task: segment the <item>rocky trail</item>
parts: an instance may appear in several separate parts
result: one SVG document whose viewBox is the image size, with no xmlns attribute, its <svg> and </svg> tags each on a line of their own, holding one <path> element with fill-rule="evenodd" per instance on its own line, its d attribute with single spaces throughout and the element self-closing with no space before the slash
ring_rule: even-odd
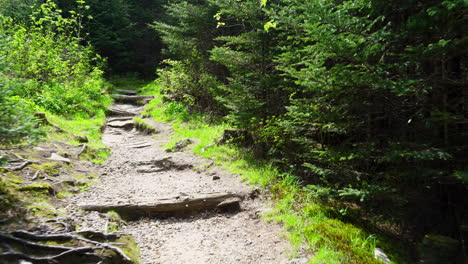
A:
<svg viewBox="0 0 468 264">
<path fill-rule="evenodd" d="M 291 251 L 290 245 L 281 235 L 281 227 L 273 223 L 267 223 L 259 217 L 267 208 L 266 201 L 259 192 L 241 181 L 239 176 L 231 174 L 217 167 L 209 160 L 198 157 L 184 149 L 168 152 L 164 147 L 169 140 L 172 132 L 169 125 L 155 122 L 149 119 L 139 117 L 152 128 L 151 132 L 141 131 L 133 120 L 144 108 L 134 100 L 147 100 L 151 98 L 136 95 L 135 91 L 120 90 L 122 94 L 115 97 L 120 103 L 115 104 L 109 111 L 110 115 L 103 133 L 103 141 L 110 148 L 112 153 L 107 162 L 99 168 L 99 182 L 91 186 L 90 190 L 74 196 L 68 206 L 71 215 L 80 214 L 80 229 L 107 232 L 110 224 L 109 219 L 104 213 L 109 210 L 117 211 L 123 219 L 119 230 L 135 236 L 141 255 L 141 264 L 172 263 L 180 264 L 217 263 L 292 263 L 287 257 Z M 78 208 L 83 209 L 88 213 L 79 212 Z"/>
</svg>

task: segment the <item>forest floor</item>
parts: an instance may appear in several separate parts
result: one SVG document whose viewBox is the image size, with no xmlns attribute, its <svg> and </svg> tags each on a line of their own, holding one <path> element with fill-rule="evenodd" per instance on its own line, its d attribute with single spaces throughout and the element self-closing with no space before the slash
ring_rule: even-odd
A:
<svg viewBox="0 0 468 264">
<path fill-rule="evenodd" d="M 231 174 L 215 166 L 211 161 L 194 155 L 186 151 L 167 152 L 164 147 L 171 138 L 172 129 L 169 125 L 155 122 L 144 118 L 145 122 L 155 128 L 157 133 L 152 135 L 139 131 L 131 126 L 126 118 L 115 118 L 108 118 L 102 139 L 105 145 L 109 147 L 112 153 L 106 162 L 98 168 L 99 182 L 91 186 L 90 190 L 71 197 L 70 207 L 78 208 L 86 204 L 120 205 L 124 204 L 141 205 L 164 199 L 181 200 L 218 194 L 237 194 L 241 197 L 240 208 L 227 211 L 217 209 L 194 212 L 180 216 L 169 214 L 164 216 L 146 217 L 125 221 L 118 230 L 134 235 L 140 249 L 141 263 L 147 264 L 158 263 L 266 263 L 296 263 L 297 259 L 292 261 L 287 259 L 292 251 L 290 244 L 282 236 L 282 227 L 275 223 L 268 223 L 261 219 L 262 212 L 268 211 L 268 199 L 257 190 L 242 182 L 238 175 Z M 80 229 L 89 229 L 107 232 L 109 228 L 109 219 L 107 215 L 92 211 L 81 215 Z M 116 104 L 112 108 L 138 114 L 143 110 L 143 106 L 123 104 Z M 155 166 L 159 161 L 159 167 Z"/>
</svg>

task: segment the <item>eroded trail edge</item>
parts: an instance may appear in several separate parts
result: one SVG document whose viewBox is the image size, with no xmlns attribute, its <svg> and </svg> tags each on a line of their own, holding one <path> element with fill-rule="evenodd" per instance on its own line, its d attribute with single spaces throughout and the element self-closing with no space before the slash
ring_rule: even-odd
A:
<svg viewBox="0 0 468 264">
<path fill-rule="evenodd" d="M 132 91 L 127 92 L 123 91 L 124 95 L 114 96 L 121 102 L 112 106 L 103 135 L 103 142 L 113 151 L 108 160 L 99 170 L 99 183 L 93 185 L 88 192 L 82 193 L 73 198 L 72 203 L 87 211 L 81 229 L 105 230 L 109 229 L 109 218 L 102 214 L 110 210 L 118 212 L 125 221 L 120 225 L 120 230 L 131 234 L 136 238 L 141 254 L 141 263 L 147 264 L 158 263 L 280 263 L 289 263 L 288 256 L 291 251 L 290 244 L 281 237 L 281 227 L 276 224 L 264 222 L 259 216 L 266 208 L 266 201 L 249 186 L 241 182 L 239 176 L 231 174 L 217 167 L 209 160 L 198 157 L 187 151 L 166 152 L 164 146 L 169 141 L 172 132 L 169 125 L 155 122 L 138 116 L 143 108 L 141 102 L 152 98 L 137 95 Z M 136 122 L 133 117 L 139 117 L 140 121 Z M 145 123 L 142 130 L 141 119 Z"/>
</svg>

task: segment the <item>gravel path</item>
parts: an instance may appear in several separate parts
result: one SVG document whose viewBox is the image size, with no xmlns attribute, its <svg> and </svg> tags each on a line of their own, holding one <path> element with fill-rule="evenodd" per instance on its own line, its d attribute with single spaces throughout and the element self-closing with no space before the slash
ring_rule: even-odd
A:
<svg viewBox="0 0 468 264">
<path fill-rule="evenodd" d="M 253 189 L 240 181 L 238 176 L 230 174 L 218 168 L 208 166 L 211 162 L 187 152 L 166 153 L 163 147 L 169 139 L 172 132 L 168 125 L 147 120 L 160 132 L 152 136 L 134 130 L 107 126 L 103 135 L 103 142 L 113 150 L 110 158 L 100 169 L 99 183 L 93 185 L 90 191 L 82 193 L 73 198 L 72 204 L 94 203 L 135 203 L 150 202 L 161 198 L 217 192 L 250 193 Z M 206 212 L 182 218 L 145 218 L 129 222 L 120 229 L 135 236 L 141 251 L 141 263 L 146 264 L 162 263 L 166 264 L 237 263 L 255 263 L 259 264 L 288 263 L 288 255 L 291 251 L 290 244 L 281 237 L 281 227 L 273 223 L 266 223 L 257 216 L 265 207 L 265 201 L 259 198 L 254 200 L 248 198 L 242 202 L 240 211 L 230 213 Z M 83 216 L 85 220 L 80 225 L 80 229 L 105 229 L 107 219 L 101 213 L 91 212 Z M 171 168 L 159 171 L 151 171 L 148 160 L 171 160 Z M 136 113 L 142 108 L 130 105 L 116 105 L 113 107 Z"/>
</svg>

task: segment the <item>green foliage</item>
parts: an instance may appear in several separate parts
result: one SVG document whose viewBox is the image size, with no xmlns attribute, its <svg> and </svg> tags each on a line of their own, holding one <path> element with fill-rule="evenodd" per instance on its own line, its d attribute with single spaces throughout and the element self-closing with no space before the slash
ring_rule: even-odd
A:
<svg viewBox="0 0 468 264">
<path fill-rule="evenodd" d="M 188 108 L 220 114 L 233 126 L 243 128 L 252 134 L 255 141 L 254 149 L 265 157 L 271 158 L 282 171 L 299 175 L 305 183 L 315 186 L 317 195 L 364 208 L 369 214 L 364 217 L 381 219 L 378 203 L 406 204 L 394 213 L 401 216 L 418 207 L 423 199 L 440 205 L 440 211 L 455 212 L 446 217 L 457 223 L 460 214 L 465 215 L 466 200 L 454 197 L 466 197 L 466 126 L 468 114 L 466 104 L 467 41 L 466 4 L 464 0 L 427 1 L 423 4 L 412 1 L 332 1 L 328 0 L 218 1 L 205 0 L 196 2 L 174 1 L 167 6 L 168 19 L 155 25 L 167 47 L 167 53 L 172 59 L 167 67 L 159 71 L 164 98 L 168 112 L 181 113 Z M 408 218 L 387 220 L 403 228 L 410 226 L 427 231 L 435 226 L 450 226 L 441 220 L 447 216 L 434 217 L 427 211 L 429 222 L 422 224 Z M 207 86 L 199 83 L 207 76 L 212 80 Z M 459 232 L 451 226 L 439 232 Z"/>
<path fill-rule="evenodd" d="M 11 97 L 12 92 L 7 86 L 6 78 L 0 74 L 0 146 L 5 146 L 19 143 L 26 139 L 30 142 L 35 141 L 40 134 L 40 130 L 36 129 L 36 123 L 32 116 L 30 111 L 26 111 L 21 105 L 21 99 L 17 97 Z"/>
<path fill-rule="evenodd" d="M 94 54 L 91 47 L 82 44 L 82 40 L 80 36 L 82 15 L 81 14 L 86 7 L 83 1 L 79 1 L 78 9 L 68 18 L 62 17 L 62 12 L 53 1 L 50 0 L 32 9 L 29 22 L 15 21 L 10 17 L 0 16 L 0 59 L 0 88 L 2 92 L 0 109 L 2 113 L 1 117 L 2 129 L 0 144 L 19 143 L 23 138 L 34 139 L 37 134 L 34 121 L 31 117 L 36 111 L 43 111 L 53 114 L 69 117 L 77 117 L 88 118 L 102 111 L 110 102 L 110 98 L 104 93 L 106 85 L 102 77 L 103 72 L 99 69 L 104 61 L 98 56 Z"/>
<path fill-rule="evenodd" d="M 29 20 L 29 16 L 32 14 L 33 10 L 30 6 L 34 6 L 41 2 L 42 1 L 34 0 L 0 0 L 0 15 L 13 18 L 17 21 L 26 22 Z"/>
</svg>

